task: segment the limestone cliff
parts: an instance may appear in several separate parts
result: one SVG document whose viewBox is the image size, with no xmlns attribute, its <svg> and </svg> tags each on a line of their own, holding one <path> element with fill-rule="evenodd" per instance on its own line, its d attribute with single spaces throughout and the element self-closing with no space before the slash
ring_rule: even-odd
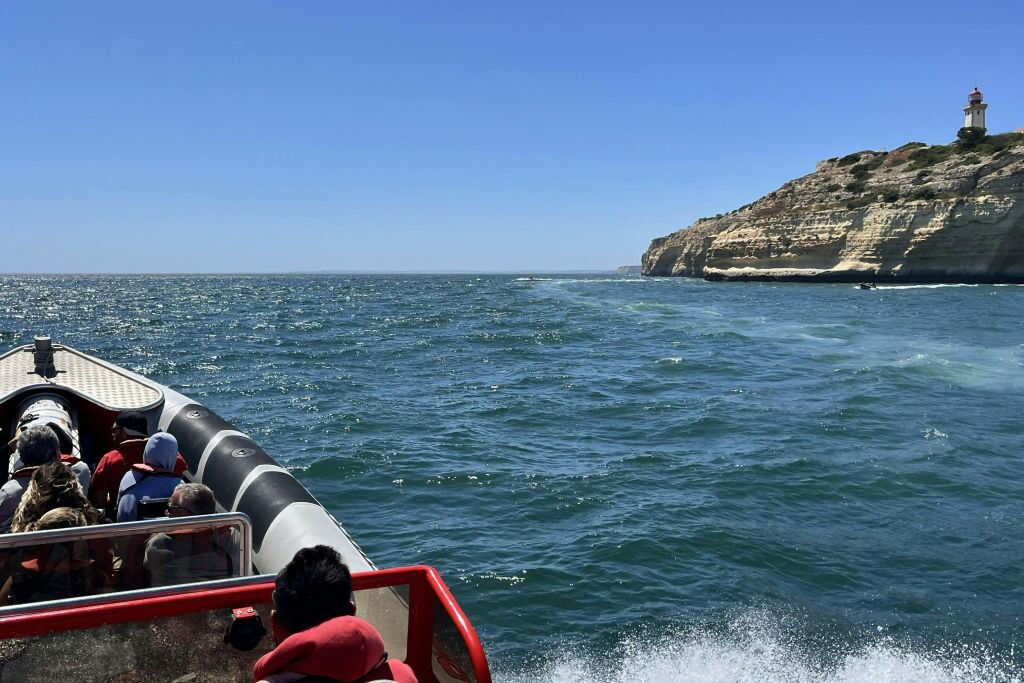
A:
<svg viewBox="0 0 1024 683">
<path fill-rule="evenodd" d="M 866 151 L 820 162 L 813 173 L 792 181 L 753 203 L 723 215 L 697 221 L 694 225 L 653 241 L 641 260 L 644 274 L 743 280 L 897 281 L 920 282 L 1024 282 L 1024 135 L 1012 133 L 938 147 L 912 143 L 891 152 Z"/>
</svg>

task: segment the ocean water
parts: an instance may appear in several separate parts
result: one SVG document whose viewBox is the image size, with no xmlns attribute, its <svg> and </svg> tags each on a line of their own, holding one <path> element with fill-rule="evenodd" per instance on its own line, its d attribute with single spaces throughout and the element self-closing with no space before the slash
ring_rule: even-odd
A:
<svg viewBox="0 0 1024 683">
<path fill-rule="evenodd" d="M 0 341 L 4 347 L 27 342 L 38 332 L 130 368 L 202 401 L 257 439 L 307 486 L 382 567 L 423 562 L 438 567 L 482 637 L 497 681 L 614 683 L 630 681 L 1024 681 L 1024 439 L 1024 287 L 916 286 L 860 291 L 848 285 L 715 283 L 688 280 L 554 276 L 8 276 L 0 278 Z"/>
</svg>

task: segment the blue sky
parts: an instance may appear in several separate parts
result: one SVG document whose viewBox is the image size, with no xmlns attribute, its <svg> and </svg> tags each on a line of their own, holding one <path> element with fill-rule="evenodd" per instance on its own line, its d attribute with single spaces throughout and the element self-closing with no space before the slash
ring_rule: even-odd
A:
<svg viewBox="0 0 1024 683">
<path fill-rule="evenodd" d="M 816 160 L 867 148 L 891 148 L 908 141 L 945 142 L 955 137 L 968 91 L 977 83 L 986 96 L 990 133 L 1024 126 L 1024 2 L 989 2 L 970 12 L 962 2 L 705 3 L 699 8 L 679 2 L 203 2 L 7 2 L 0 6 L 0 218 L 8 271 L 111 272 L 357 270 L 511 270 L 606 269 L 637 262 L 650 240 L 705 216 L 734 209 L 813 169 Z"/>
</svg>

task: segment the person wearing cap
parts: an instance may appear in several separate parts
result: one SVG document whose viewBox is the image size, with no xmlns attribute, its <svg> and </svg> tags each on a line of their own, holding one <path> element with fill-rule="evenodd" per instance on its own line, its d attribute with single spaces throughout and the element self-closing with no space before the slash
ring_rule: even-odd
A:
<svg viewBox="0 0 1024 683">
<path fill-rule="evenodd" d="M 136 507 L 139 500 L 154 498 L 169 498 L 177 486 L 183 482 L 181 478 L 174 470 L 179 447 L 174 436 L 168 433 L 160 432 L 147 439 L 143 452 L 142 463 L 133 465 L 120 482 L 117 497 L 117 522 L 135 521 L 137 517 Z"/>
<path fill-rule="evenodd" d="M 324 545 L 301 549 L 277 576 L 272 597 L 271 629 L 278 644 L 275 649 L 258 660 L 253 668 L 253 680 L 268 683 L 299 680 L 368 681 L 385 680 L 401 683 L 417 683 L 417 678 L 409 666 L 397 659 L 389 659 L 380 634 L 370 623 L 356 616 L 351 587 L 351 574 L 336 550 Z"/>
<path fill-rule="evenodd" d="M 60 459 L 60 442 L 53 430 L 47 425 L 32 425 L 19 430 L 16 444 L 20 466 L 12 474 L 10 478 L 0 489 L 0 524 L 4 524 L 12 518 L 25 491 L 38 467 L 51 461 Z"/>
<path fill-rule="evenodd" d="M 90 498 L 95 505 L 112 517 L 114 516 L 120 482 L 133 466 L 143 462 L 143 453 L 148 437 L 148 423 L 145 415 L 137 411 L 125 411 L 118 416 L 111 429 L 111 434 L 115 448 L 103 455 L 96 467 L 91 483 Z M 173 471 L 180 476 L 188 467 L 179 453 Z"/>
</svg>

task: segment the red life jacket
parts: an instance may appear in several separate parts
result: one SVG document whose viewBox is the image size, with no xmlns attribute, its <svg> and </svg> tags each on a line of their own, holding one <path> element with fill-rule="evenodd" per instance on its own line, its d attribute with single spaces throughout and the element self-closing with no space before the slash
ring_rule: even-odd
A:
<svg viewBox="0 0 1024 683">
<path fill-rule="evenodd" d="M 145 463 L 132 465 L 132 469 L 142 472 L 146 476 L 154 475 L 159 476 L 169 476 L 178 477 L 178 475 L 172 470 L 168 470 L 157 468 Z"/>
<path fill-rule="evenodd" d="M 44 546 L 32 553 L 18 564 L 11 576 L 10 598 L 13 604 L 65 598 L 93 594 L 102 583 L 98 575 L 95 561 L 89 557 L 82 546 L 72 549 L 65 547 Z"/>
<path fill-rule="evenodd" d="M 29 467 L 23 467 L 17 470 L 11 475 L 10 479 L 22 479 L 31 480 L 31 478 L 38 467 L 39 466 L 33 466 Z"/>
<path fill-rule="evenodd" d="M 31 479 L 38 466 L 21 467 L 13 473 L 11 475 L 10 479 Z M 81 461 L 79 458 L 69 455 L 61 455 L 59 459 L 70 467 Z"/>
<path fill-rule="evenodd" d="M 140 473 L 133 484 L 122 491 L 121 495 L 129 491 L 145 479 L 150 476 L 172 477 L 176 479 L 181 479 L 174 471 L 155 468 L 153 466 L 143 463 L 133 465 L 131 469 Z"/>
<path fill-rule="evenodd" d="M 303 674 L 311 680 L 326 680 L 352 683 L 378 679 L 389 668 L 388 676 L 397 675 L 402 683 L 415 682 L 415 676 L 404 663 L 388 659 L 381 636 L 371 624 L 355 616 L 344 616 L 330 619 L 318 625 L 287 637 L 275 649 L 261 658 L 254 666 L 253 679 L 257 681 L 273 674 L 285 672 Z"/>
</svg>

